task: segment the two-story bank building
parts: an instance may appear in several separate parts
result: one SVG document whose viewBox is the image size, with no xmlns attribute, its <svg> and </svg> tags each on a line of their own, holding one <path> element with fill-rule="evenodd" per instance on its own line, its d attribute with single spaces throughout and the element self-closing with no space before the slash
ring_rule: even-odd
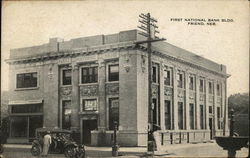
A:
<svg viewBox="0 0 250 158">
<path fill-rule="evenodd" d="M 147 143 L 148 117 L 148 57 L 146 45 L 135 45 L 135 41 L 143 40 L 143 37 L 139 35 L 137 30 L 121 31 L 117 34 L 101 35 L 72 39 L 67 41 L 57 38 L 51 38 L 48 43 L 42 45 L 10 50 L 10 57 L 7 61 L 10 67 L 9 79 L 10 97 L 8 108 L 10 123 L 10 133 L 8 143 L 27 143 L 35 137 L 35 128 L 45 127 L 70 129 L 79 134 L 81 143 L 96 145 L 112 145 L 114 121 L 118 121 L 118 144 L 125 146 L 145 146 Z M 209 141 L 216 135 L 221 135 L 227 131 L 227 98 L 226 94 L 228 74 L 226 72 L 226 67 L 165 42 L 154 42 L 152 46 L 152 111 L 153 123 L 161 127 L 161 138 L 162 144 L 188 143 Z"/>
</svg>

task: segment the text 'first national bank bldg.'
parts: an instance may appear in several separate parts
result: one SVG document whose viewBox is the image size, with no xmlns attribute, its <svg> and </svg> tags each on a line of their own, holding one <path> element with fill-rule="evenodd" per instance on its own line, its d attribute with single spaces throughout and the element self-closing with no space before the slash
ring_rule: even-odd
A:
<svg viewBox="0 0 250 158">
<path fill-rule="evenodd" d="M 72 39 L 67 41 L 57 38 L 51 38 L 48 43 L 42 45 L 11 50 L 8 62 L 10 67 L 9 81 L 10 95 L 8 106 L 8 111 L 10 122 L 10 134 L 7 142 L 16 143 L 30 142 L 35 136 L 35 128 L 44 127 L 70 129 L 78 132 L 82 143 L 96 145 L 112 145 L 114 121 L 118 121 L 118 144 L 126 146 L 143 146 L 147 145 L 148 117 L 148 57 L 146 45 L 135 45 L 135 41 L 144 40 L 137 30 L 130 30 L 108 35 L 101 35 Z M 227 98 L 226 94 L 228 74 L 226 72 L 226 67 L 165 42 L 154 42 L 152 46 L 152 103 L 153 123 L 161 126 L 161 140 L 163 144 L 202 142 L 212 139 L 216 135 L 221 135 L 227 132 Z"/>
</svg>

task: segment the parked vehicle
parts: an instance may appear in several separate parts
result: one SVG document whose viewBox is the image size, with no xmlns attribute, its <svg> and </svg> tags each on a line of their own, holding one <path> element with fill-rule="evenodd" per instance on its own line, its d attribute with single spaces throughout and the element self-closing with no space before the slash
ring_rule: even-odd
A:
<svg viewBox="0 0 250 158">
<path fill-rule="evenodd" d="M 42 153 L 43 143 L 43 137 L 49 130 L 52 138 L 52 142 L 49 149 L 49 154 L 58 153 L 64 154 L 67 158 L 85 158 L 85 150 L 84 145 L 80 145 L 75 142 L 72 138 L 72 133 L 71 131 L 57 128 L 39 128 L 37 129 L 36 130 L 36 138 L 32 143 L 31 154 L 34 156 L 38 156 Z"/>
</svg>

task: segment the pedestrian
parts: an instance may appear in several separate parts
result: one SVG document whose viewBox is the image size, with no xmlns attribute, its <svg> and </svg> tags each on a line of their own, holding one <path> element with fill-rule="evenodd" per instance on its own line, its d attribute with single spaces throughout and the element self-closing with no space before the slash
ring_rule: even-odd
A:
<svg viewBox="0 0 250 158">
<path fill-rule="evenodd" d="M 160 134 L 159 130 L 161 130 L 161 129 L 158 125 L 154 125 L 156 126 L 156 128 L 153 133 L 153 135 L 156 146 L 157 151 L 160 151 L 162 146 L 161 145 Z"/>
<path fill-rule="evenodd" d="M 48 154 L 49 149 L 50 145 L 52 142 L 51 138 L 50 131 L 47 131 L 47 133 L 44 137 L 43 142 L 44 143 L 43 146 L 43 155 L 41 156 L 47 156 Z"/>
</svg>

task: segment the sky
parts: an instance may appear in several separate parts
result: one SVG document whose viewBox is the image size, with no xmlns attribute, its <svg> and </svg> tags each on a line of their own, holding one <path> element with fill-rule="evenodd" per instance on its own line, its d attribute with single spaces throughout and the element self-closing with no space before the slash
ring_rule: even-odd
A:
<svg viewBox="0 0 250 158">
<path fill-rule="evenodd" d="M 160 33 L 160 37 L 166 38 L 167 42 L 202 56 L 213 61 L 227 66 L 227 73 L 231 75 L 228 79 L 228 95 L 236 93 L 243 93 L 249 91 L 249 3 L 246 1 L 220 1 L 216 0 L 210 1 L 162 1 L 158 0 L 150 1 L 137 0 L 129 1 L 116 1 L 107 0 L 103 1 L 55 1 L 51 2 L 45 1 L 25 1 L 3 2 L 2 8 L 1 63 L 1 86 L 2 90 L 8 90 L 8 65 L 3 61 L 9 58 L 10 49 L 26 47 L 48 43 L 49 38 L 58 37 L 68 40 L 80 37 L 96 35 L 117 33 L 124 30 L 136 29 L 139 24 L 138 20 L 141 13 L 151 13 L 152 16 L 157 19 Z M 189 25 L 185 19 L 206 19 L 205 25 Z M 207 25 L 208 19 L 220 19 L 215 25 Z M 182 18 L 182 21 L 173 21 L 174 18 Z M 228 22 L 222 22 L 222 19 L 229 19 Z"/>
</svg>

